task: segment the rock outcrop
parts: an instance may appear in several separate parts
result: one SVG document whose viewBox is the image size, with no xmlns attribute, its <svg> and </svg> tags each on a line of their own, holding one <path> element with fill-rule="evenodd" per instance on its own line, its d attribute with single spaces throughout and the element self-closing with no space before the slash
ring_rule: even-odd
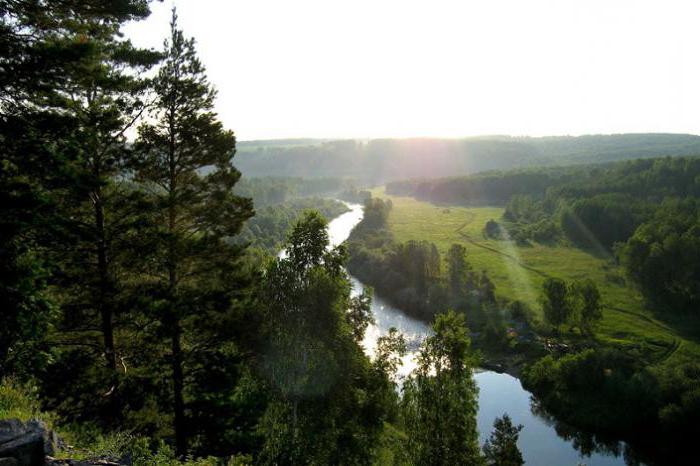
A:
<svg viewBox="0 0 700 466">
<path fill-rule="evenodd" d="M 46 455 L 53 455 L 56 447 L 60 441 L 54 432 L 47 428 L 46 424 L 41 421 L 33 420 L 24 423 L 17 419 L 0 420 L 0 466 L 9 466 L 14 464 L 20 466 L 44 466 Z"/>
<path fill-rule="evenodd" d="M 127 466 L 127 463 L 117 462 L 107 459 L 85 460 L 58 459 L 47 457 L 46 462 L 46 466 Z M 0 466 L 3 466 L 1 462 Z"/>
<path fill-rule="evenodd" d="M 88 460 L 58 459 L 53 457 L 57 450 L 71 451 L 72 447 L 66 446 L 62 440 L 42 421 L 34 420 L 23 422 L 17 419 L 0 420 L 0 466 L 127 466 L 132 462 L 127 459 L 118 459 L 102 457 Z"/>
</svg>

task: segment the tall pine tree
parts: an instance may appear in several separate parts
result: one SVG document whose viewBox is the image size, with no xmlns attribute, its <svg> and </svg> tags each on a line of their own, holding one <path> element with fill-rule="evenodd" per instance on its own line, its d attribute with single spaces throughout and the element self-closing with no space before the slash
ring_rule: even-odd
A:
<svg viewBox="0 0 700 466">
<path fill-rule="evenodd" d="M 77 382 L 70 387 L 47 385 L 47 391 L 53 399 L 52 405 L 62 413 L 88 419 L 99 418 L 109 425 L 120 425 L 123 413 L 123 401 L 120 383 L 124 376 L 126 355 L 119 348 L 117 318 L 128 321 L 126 314 L 130 311 L 120 303 L 124 290 L 125 254 L 135 247 L 131 240 L 140 208 L 133 202 L 139 193 L 128 181 L 125 169 L 129 154 L 125 133 L 135 125 L 144 112 L 149 82 L 141 76 L 159 61 L 160 53 L 135 47 L 121 36 L 121 28 L 127 22 L 146 18 L 150 13 L 147 0 L 122 0 L 115 2 L 89 0 L 85 2 L 68 1 L 65 10 L 49 19 L 56 22 L 57 34 L 63 40 L 82 44 L 82 55 L 68 68 L 61 82 L 55 87 L 53 99 L 61 113 L 70 118 L 72 125 L 68 139 L 67 159 L 61 168 L 62 189 L 56 191 L 56 221 L 52 229 L 52 262 L 56 264 L 55 284 L 62 313 L 53 342 L 62 348 L 47 380 L 55 380 L 59 374 L 73 378 Z M 75 410 L 76 399 L 80 400 L 81 410 Z"/>
<path fill-rule="evenodd" d="M 110 294 L 114 280 L 110 267 L 111 256 L 104 189 L 112 182 L 124 143 L 123 134 L 143 107 L 137 96 L 144 84 L 131 72 L 145 70 L 157 60 L 156 54 L 136 49 L 118 36 L 122 23 L 145 18 L 149 13 L 147 0 L 108 2 L 101 0 L 68 0 L 60 1 L 0 1 L 0 84 L 2 88 L 0 134 L 3 148 L 0 187 L 6 236 L 2 238 L 2 263 L 14 269 L 8 276 L 18 279 L 15 284 L 8 283 L 10 313 L 18 317 L 36 312 L 45 327 L 48 316 L 39 305 L 30 310 L 26 302 L 40 303 L 43 299 L 24 300 L 19 293 L 41 293 L 41 285 L 52 270 L 59 284 L 67 284 L 60 297 L 64 319 L 59 328 L 71 332 L 71 338 L 60 340 L 71 347 L 94 348 L 97 356 L 103 354 L 113 384 L 117 365 Z M 101 343 L 93 343 L 96 335 L 101 335 Z"/>
<path fill-rule="evenodd" d="M 156 241 L 150 255 L 150 265 L 145 279 L 152 287 L 153 304 L 152 311 L 159 319 L 163 335 L 169 340 L 172 390 L 172 404 L 176 450 L 181 455 L 187 451 L 188 429 L 186 406 L 187 370 L 195 340 L 202 339 L 201 317 L 225 318 L 236 298 L 236 270 L 240 267 L 241 251 L 231 240 L 240 230 L 244 222 L 253 215 L 252 200 L 234 195 L 233 188 L 240 178 L 240 173 L 232 164 L 235 148 L 235 138 L 232 132 L 224 129 L 213 110 L 216 93 L 207 79 L 204 67 L 196 56 L 194 39 L 186 39 L 177 25 L 177 13 L 173 10 L 170 39 L 165 43 L 165 59 L 154 83 L 155 101 L 152 113 L 153 123 L 141 125 L 134 164 L 137 179 L 144 184 L 155 205 L 153 213 L 154 234 L 163 241 Z M 209 325 L 209 331 L 222 334 L 227 329 Z"/>
</svg>

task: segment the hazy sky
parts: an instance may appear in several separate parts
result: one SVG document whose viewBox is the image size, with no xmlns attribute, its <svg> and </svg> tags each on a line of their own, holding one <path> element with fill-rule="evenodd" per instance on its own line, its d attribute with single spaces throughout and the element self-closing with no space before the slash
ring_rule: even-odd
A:
<svg viewBox="0 0 700 466">
<path fill-rule="evenodd" d="M 198 40 L 198 51 L 219 94 L 217 109 L 226 126 L 234 130 L 240 140 L 292 137 L 463 136 L 486 134 L 543 135 L 636 132 L 700 132 L 700 0 L 422 0 L 176 0 L 182 29 Z M 154 4 L 150 20 L 128 27 L 127 33 L 137 44 L 160 47 L 167 31 L 172 0 Z"/>
</svg>

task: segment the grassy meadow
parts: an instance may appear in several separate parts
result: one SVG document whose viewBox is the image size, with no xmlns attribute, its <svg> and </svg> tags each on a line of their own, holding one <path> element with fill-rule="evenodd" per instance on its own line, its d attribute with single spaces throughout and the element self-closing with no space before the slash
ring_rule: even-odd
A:
<svg viewBox="0 0 700 466">
<path fill-rule="evenodd" d="M 616 265 L 611 256 L 590 253 L 577 248 L 560 245 L 549 246 L 535 243 L 527 246 L 519 246 L 513 241 L 488 239 L 483 232 L 486 222 L 491 219 L 500 221 L 504 209 L 500 207 L 474 207 L 440 206 L 406 197 L 386 195 L 384 188 L 375 188 L 372 196 L 391 199 L 393 207 L 388 220 L 389 227 L 397 241 L 424 240 L 435 243 L 443 256 L 453 243 L 460 243 L 467 248 L 468 259 L 476 270 L 486 270 L 495 285 L 497 296 L 524 301 L 541 317 L 541 309 L 538 301 L 542 283 L 548 277 L 557 277 L 568 281 L 586 278 L 594 280 L 600 289 L 604 302 L 604 317 L 597 329 L 597 338 L 604 342 L 626 346 L 655 362 L 668 361 L 677 358 L 696 358 L 700 353 L 697 325 L 689 326 L 682 318 L 672 322 L 658 320 L 645 306 L 641 294 L 625 280 L 623 269 Z"/>
</svg>

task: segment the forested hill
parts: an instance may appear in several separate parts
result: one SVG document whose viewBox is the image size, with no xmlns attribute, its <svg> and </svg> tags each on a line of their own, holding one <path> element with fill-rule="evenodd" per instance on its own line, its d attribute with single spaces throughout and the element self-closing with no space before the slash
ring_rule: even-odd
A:
<svg viewBox="0 0 700 466">
<path fill-rule="evenodd" d="M 604 164 L 593 164 L 573 166 L 537 167 L 500 171 L 492 171 L 471 175 L 429 179 L 419 178 L 390 182 L 386 187 L 388 193 L 397 195 L 410 196 L 436 203 L 470 205 L 505 205 L 515 196 L 524 195 L 539 198 L 556 196 L 573 198 L 617 193 L 639 198 L 648 198 L 657 201 L 667 196 L 679 197 L 700 196 L 700 157 L 665 157 L 654 159 L 642 159 Z"/>
<path fill-rule="evenodd" d="M 480 171 L 533 166 L 595 163 L 665 156 L 687 156 L 700 154 L 700 136 L 684 134 L 621 134 L 571 137 L 546 137 L 542 138 L 493 136 L 456 139 L 433 139 L 429 138 L 409 139 L 341 140 L 336 141 L 305 139 L 274 141 L 252 141 L 241 143 L 236 162 L 245 176 L 351 177 L 374 183 L 417 177 L 441 177 L 475 173 Z"/>
</svg>

